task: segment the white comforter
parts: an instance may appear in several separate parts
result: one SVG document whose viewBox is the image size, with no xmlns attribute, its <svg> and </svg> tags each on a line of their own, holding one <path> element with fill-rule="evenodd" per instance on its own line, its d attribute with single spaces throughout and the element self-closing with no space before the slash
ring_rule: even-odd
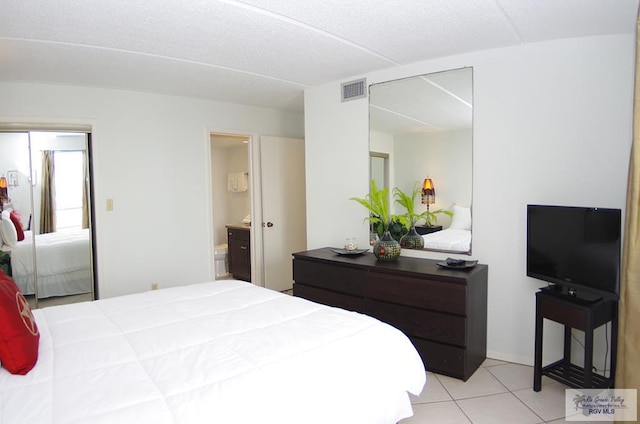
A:
<svg viewBox="0 0 640 424">
<path fill-rule="evenodd" d="M 454 252 L 469 252 L 471 247 L 471 230 L 455 229 L 447 229 L 423 235 L 424 244 L 424 248 L 442 250 Z"/>
<path fill-rule="evenodd" d="M 63 231 L 36 235 L 35 241 L 39 289 L 39 297 L 46 297 L 91 292 L 91 282 L 89 229 L 82 229 L 74 231 Z M 26 295 L 34 293 L 33 282 L 33 236 L 31 231 L 25 231 L 25 239 L 17 243 L 15 247 L 10 248 L 13 277 L 20 290 Z"/>
<path fill-rule="evenodd" d="M 75 231 L 40 234 L 36 236 L 36 247 L 38 274 L 45 276 L 88 268 L 90 260 L 89 233 L 88 228 Z M 24 240 L 11 249 L 12 263 L 13 272 L 18 275 L 29 275 L 33 273 L 33 248 L 31 231 L 26 231 Z"/>
<path fill-rule="evenodd" d="M 419 394 L 425 382 L 424 366 L 409 340 L 399 331 L 370 317 L 324 306 L 238 281 L 226 281 L 187 286 L 91 302 L 34 310 L 41 336 L 38 364 L 27 376 L 13 376 L 0 368 L 0 424 L 34 423 L 279 423 L 350 423 L 394 423 L 412 413 L 407 392 Z"/>
</svg>

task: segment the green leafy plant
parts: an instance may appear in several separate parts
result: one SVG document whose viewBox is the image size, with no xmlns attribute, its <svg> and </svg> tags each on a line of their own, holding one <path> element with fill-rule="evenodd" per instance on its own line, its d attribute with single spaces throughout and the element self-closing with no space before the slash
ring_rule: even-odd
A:
<svg viewBox="0 0 640 424">
<path fill-rule="evenodd" d="M 406 209 L 406 213 L 402 215 L 397 215 L 397 217 L 402 223 L 410 228 L 415 226 L 419 221 L 424 220 L 426 226 L 431 226 L 437 223 L 437 214 L 445 214 L 451 217 L 453 214 L 450 210 L 444 209 L 440 209 L 432 211 L 426 210 L 420 214 L 415 211 L 416 198 L 420 196 L 421 192 L 421 188 L 418 181 L 416 182 L 411 193 L 412 194 L 407 194 L 397 187 L 393 188 L 393 195 L 396 203 L 397 203 Z"/>
<path fill-rule="evenodd" d="M 392 220 L 389 207 L 389 192 L 388 188 L 377 189 L 378 188 L 374 180 L 372 180 L 370 186 L 370 191 L 364 198 L 356 197 L 349 198 L 365 207 L 369 212 L 369 216 L 364 219 L 368 220 L 374 228 L 380 227 L 383 232 L 388 230 Z"/>
<path fill-rule="evenodd" d="M 392 215 L 392 219 L 389 227 L 389 231 L 391 235 L 394 239 L 398 241 L 407 233 L 409 229 L 406 225 L 402 220 L 402 217 L 396 215 Z M 381 234 L 381 229 L 376 227 L 376 231 L 380 237 Z"/>
</svg>

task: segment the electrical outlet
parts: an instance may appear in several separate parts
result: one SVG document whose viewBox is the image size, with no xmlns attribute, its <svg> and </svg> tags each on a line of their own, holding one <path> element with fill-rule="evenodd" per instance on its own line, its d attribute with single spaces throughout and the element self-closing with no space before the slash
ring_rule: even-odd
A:
<svg viewBox="0 0 640 424">
<path fill-rule="evenodd" d="M 158 290 L 158 283 L 152 283 L 151 286 L 151 290 Z"/>
</svg>

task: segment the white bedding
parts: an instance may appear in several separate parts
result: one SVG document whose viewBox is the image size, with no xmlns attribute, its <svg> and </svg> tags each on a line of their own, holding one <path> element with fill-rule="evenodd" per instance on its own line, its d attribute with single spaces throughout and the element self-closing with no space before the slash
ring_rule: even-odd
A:
<svg viewBox="0 0 640 424">
<path fill-rule="evenodd" d="M 49 233 L 36 235 L 36 248 L 38 287 L 38 296 L 42 298 L 91 292 L 91 281 L 89 229 Z M 34 294 L 33 281 L 33 236 L 31 231 L 25 231 L 25 239 L 17 243 L 15 247 L 10 248 L 13 278 L 24 295 Z"/>
<path fill-rule="evenodd" d="M 424 243 L 424 248 L 443 250 L 454 252 L 470 252 L 471 236 L 471 231 L 463 229 L 455 229 L 449 228 L 447 229 L 428 234 L 423 235 Z"/>
<path fill-rule="evenodd" d="M 425 371 L 419 355 L 403 333 L 368 316 L 321 305 L 242 282 L 230 280 L 174 288 L 103 300 L 34 310 L 41 336 L 38 364 L 27 376 L 14 376 L 0 368 L 0 420 L 1 424 L 34 423 L 254 423 L 339 424 L 395 423 L 412 413 L 407 391 L 419 395 L 425 382 Z"/>
</svg>

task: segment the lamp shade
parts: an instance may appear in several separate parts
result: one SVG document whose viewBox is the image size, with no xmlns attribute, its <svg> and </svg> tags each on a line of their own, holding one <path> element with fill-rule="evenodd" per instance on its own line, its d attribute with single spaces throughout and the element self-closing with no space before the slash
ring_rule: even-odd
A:
<svg viewBox="0 0 640 424">
<path fill-rule="evenodd" d="M 435 189 L 431 178 L 426 178 L 423 183 L 422 190 L 422 204 L 431 204 L 435 203 Z"/>
<path fill-rule="evenodd" d="M 7 185 L 7 181 L 5 177 L 3 176 L 1 177 L 0 178 L 0 210 L 4 209 L 3 208 L 3 205 L 8 199 Z"/>
</svg>

